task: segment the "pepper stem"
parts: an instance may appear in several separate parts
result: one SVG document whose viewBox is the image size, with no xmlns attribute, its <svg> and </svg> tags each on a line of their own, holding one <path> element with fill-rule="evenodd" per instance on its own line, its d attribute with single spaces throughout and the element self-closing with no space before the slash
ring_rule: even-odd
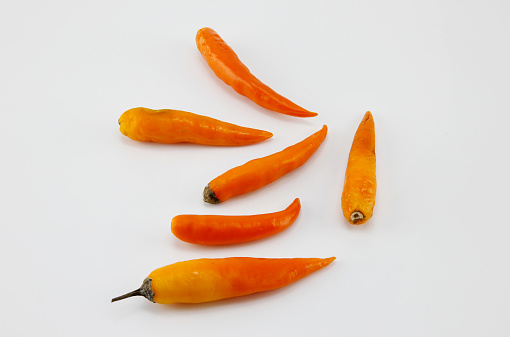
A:
<svg viewBox="0 0 510 337">
<path fill-rule="evenodd" d="M 217 198 L 214 192 L 210 189 L 209 184 L 204 188 L 203 194 L 203 198 L 205 202 L 213 204 L 217 204 L 221 202 L 221 200 Z"/>
<path fill-rule="evenodd" d="M 141 288 L 140 288 L 136 290 L 123 295 L 112 299 L 111 302 L 113 302 L 121 300 L 129 297 L 136 296 L 144 296 L 144 295 Z"/>
<path fill-rule="evenodd" d="M 353 223 L 356 223 L 364 219 L 364 214 L 362 212 L 358 211 L 355 211 L 351 214 L 350 219 Z"/>
<path fill-rule="evenodd" d="M 142 296 L 146 298 L 152 302 L 154 302 L 154 294 L 152 290 L 151 283 L 152 279 L 148 278 L 146 278 L 143 282 L 141 287 L 138 289 L 112 299 L 111 302 L 115 302 L 123 299 L 135 296 Z"/>
</svg>

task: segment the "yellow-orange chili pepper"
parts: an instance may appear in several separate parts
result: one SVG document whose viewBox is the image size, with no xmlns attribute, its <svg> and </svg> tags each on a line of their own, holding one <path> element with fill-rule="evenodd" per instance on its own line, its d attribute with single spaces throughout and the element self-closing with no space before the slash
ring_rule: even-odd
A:
<svg viewBox="0 0 510 337">
<path fill-rule="evenodd" d="M 372 216 L 375 200 L 377 184 L 376 179 L 375 129 L 374 128 L 374 121 L 371 113 L 367 112 L 364 117 L 358 128 L 354 138 L 349 156 L 345 177 L 345 181 L 342 196 L 342 208 L 344 216 L 351 224 L 358 225 L 367 222 Z"/>
<path fill-rule="evenodd" d="M 125 111 L 119 118 L 120 130 L 123 134 L 134 140 L 169 144 L 182 142 L 208 145 L 231 146 L 249 145 L 260 142 L 272 137 L 272 133 L 266 131 L 243 127 L 208 117 L 184 111 L 166 109 L 156 110 L 140 107 Z"/>
<path fill-rule="evenodd" d="M 276 180 L 282 176 L 303 165 L 319 147 L 327 135 L 327 127 L 325 124 L 322 129 L 300 142 L 281 151 L 268 156 L 252 160 L 240 166 L 234 168 L 224 173 L 211 181 L 205 188 L 203 194 L 204 201 L 209 203 L 216 204 L 225 201 L 234 196 L 250 192 L 260 188 Z"/>
<path fill-rule="evenodd" d="M 171 224 L 171 229 L 174 235 L 185 242 L 206 245 L 220 245 L 241 243 L 256 240 L 270 236 L 280 232 L 289 227 L 295 220 L 299 214 L 300 210 L 300 203 L 299 198 L 296 198 L 293 203 L 284 210 L 277 212 L 264 214 L 241 216 L 209 215 L 178 215 L 173 218 Z"/>
<path fill-rule="evenodd" d="M 315 117 L 317 113 L 308 111 L 280 95 L 256 78 L 240 60 L 236 54 L 216 32 L 210 28 L 202 28 L 197 33 L 196 38 L 196 42 L 198 49 L 209 66 L 218 77 L 240 94 L 250 99 L 260 106 L 273 111 L 297 117 Z"/>
<path fill-rule="evenodd" d="M 150 273 L 139 289 L 113 299 L 112 302 L 134 296 L 143 296 L 153 302 L 162 304 L 179 303 L 199 303 L 219 300 L 234 297 L 280 288 L 296 281 L 330 264 L 336 258 L 285 258 L 281 259 L 238 257 L 210 259 L 199 259 L 179 262 L 157 269 Z"/>
</svg>

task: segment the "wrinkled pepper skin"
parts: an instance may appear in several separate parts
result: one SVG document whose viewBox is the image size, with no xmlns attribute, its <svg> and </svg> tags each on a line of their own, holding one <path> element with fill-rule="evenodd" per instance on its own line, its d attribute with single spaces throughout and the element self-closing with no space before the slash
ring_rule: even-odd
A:
<svg viewBox="0 0 510 337">
<path fill-rule="evenodd" d="M 209 215 L 178 215 L 172 219 L 171 228 L 173 234 L 181 240 L 190 243 L 205 245 L 217 245 L 236 244 L 261 239 L 278 233 L 286 229 L 295 221 L 299 214 L 301 206 L 297 197 L 292 204 L 282 211 L 272 213 L 264 214 L 241 216 Z"/>
<path fill-rule="evenodd" d="M 154 294 L 154 302 L 163 304 L 178 303 L 197 303 L 214 301 L 234 297 L 280 288 L 296 281 L 330 264 L 335 258 L 333 257 L 324 259 L 312 258 L 270 259 L 266 258 L 234 257 L 230 258 L 210 259 L 200 259 L 180 262 L 154 270 L 148 277 L 152 282 L 152 290 Z"/>
<path fill-rule="evenodd" d="M 364 117 L 358 128 L 353 141 L 349 156 L 345 177 L 344 187 L 341 200 L 344 217 L 353 225 L 359 225 L 365 223 L 372 217 L 376 194 L 377 185 L 376 176 L 375 132 L 374 120 L 371 113 L 367 112 Z"/>
<path fill-rule="evenodd" d="M 280 95 L 256 78 L 240 60 L 236 54 L 214 30 L 206 27 L 199 30 L 196 36 L 196 44 L 202 56 L 216 75 L 219 78 L 234 89 L 238 93 L 250 99 L 257 104 L 267 109 L 284 114 L 299 117 L 312 117 L 317 116 L 317 113 L 308 111 Z"/>
<path fill-rule="evenodd" d="M 242 165 L 229 170 L 211 181 L 204 189 L 203 196 L 205 202 L 216 204 L 225 201 L 234 196 L 244 194 L 253 191 L 273 182 L 284 175 L 303 165 L 321 145 L 327 134 L 327 127 L 325 124 L 322 129 L 300 142 L 281 151 L 268 156 L 252 160 Z"/>
<path fill-rule="evenodd" d="M 239 126 L 208 117 L 184 111 L 166 109 L 156 110 L 140 107 L 128 110 L 121 115 L 119 119 L 120 129 L 121 133 L 134 140 L 148 142 L 152 142 L 169 144 L 176 143 L 192 143 L 205 145 L 224 146 L 237 146 L 248 145 L 260 142 L 272 137 L 272 133 L 265 131 L 249 128 Z"/>
</svg>

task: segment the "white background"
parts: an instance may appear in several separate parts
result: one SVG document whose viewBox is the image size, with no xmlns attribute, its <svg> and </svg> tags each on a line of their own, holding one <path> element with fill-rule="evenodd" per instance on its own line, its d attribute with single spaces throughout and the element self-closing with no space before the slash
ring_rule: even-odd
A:
<svg viewBox="0 0 510 337">
<path fill-rule="evenodd" d="M 509 1 L 397 1 L 48 1 L 3 1 L 0 5 L 0 55 L 1 231 L 0 242 L 2 297 L 0 335 L 9 336 L 308 336 L 509 336 L 510 274 L 508 270 L 510 228 L 508 219 L 509 171 Z M 153 269 L 175 262 L 196 258 L 231 256 L 280 257 L 338 257 L 331 265 L 287 287 L 275 291 L 200 305 L 157 305 L 138 297 L 111 304 L 109 299 L 135 289 Z M 235 148 L 152 144 L 133 141 L 119 133 L 117 119 L 123 111 L 138 106 L 186 110 L 241 125 L 272 131 L 275 137 L 260 144 Z M 248 244 L 220 247 L 203 247 L 183 243 L 171 235 L 170 220 L 177 214 L 253 214 L 279 211 L 299 196 L 303 210 L 294 225 L 276 236 Z M 299 141 L 321 128 L 324 123 L 330 128 L 325 142 L 305 165 L 267 187 L 219 205 L 206 205 L 200 196 L 205 185 L 216 176 L 251 159 L 271 154 Z M 262 109 L 217 79 L 200 55 L 194 42 L 197 29 L 208 26 L 216 30 L 260 80 L 296 103 L 319 114 L 316 118 L 300 119 Z M 348 155 L 355 129 L 368 109 L 373 113 L 376 126 L 378 191 L 373 219 L 363 226 L 350 226 L 341 215 L 340 198 Z"/>
</svg>

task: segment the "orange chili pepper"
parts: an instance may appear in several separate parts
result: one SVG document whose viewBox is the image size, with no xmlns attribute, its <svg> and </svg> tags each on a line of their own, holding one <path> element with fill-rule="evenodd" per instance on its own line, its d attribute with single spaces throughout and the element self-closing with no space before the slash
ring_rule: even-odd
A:
<svg viewBox="0 0 510 337">
<path fill-rule="evenodd" d="M 342 208 L 345 218 L 352 224 L 358 225 L 367 222 L 372 216 L 375 200 L 377 184 L 376 179 L 375 131 L 374 130 L 374 121 L 371 113 L 367 112 L 364 117 L 358 128 L 354 138 L 349 156 L 345 177 L 345 181 L 342 196 Z"/>
<path fill-rule="evenodd" d="M 319 147 L 327 135 L 327 127 L 325 124 L 322 129 L 310 136 L 304 140 L 281 151 L 268 156 L 252 160 L 240 166 L 234 168 L 224 173 L 211 181 L 205 188 L 203 194 L 204 201 L 209 203 L 216 204 L 225 201 L 234 196 L 250 192 L 262 187 L 276 180 L 282 176 L 303 165 Z"/>
<path fill-rule="evenodd" d="M 155 303 L 165 304 L 176 303 L 201 303 L 250 294 L 279 288 L 292 283 L 330 264 L 336 258 L 294 258 L 272 259 L 266 258 L 232 257 L 233 258 L 209 259 L 200 259 L 178 262 L 155 270 L 149 274 L 139 289 L 113 299 L 112 302 L 134 296 L 143 296 Z"/>
<path fill-rule="evenodd" d="M 299 198 L 296 198 L 293 203 L 284 210 L 278 212 L 265 214 L 242 216 L 206 215 L 179 215 L 173 218 L 171 224 L 171 229 L 174 235 L 185 242 L 206 245 L 216 245 L 233 244 L 251 241 L 267 237 L 283 231 L 293 223 L 299 214 L 301 206 Z"/>
<path fill-rule="evenodd" d="M 280 95 L 256 78 L 240 60 L 236 54 L 216 32 L 210 28 L 202 28 L 197 32 L 196 39 L 197 47 L 209 66 L 218 77 L 240 94 L 250 99 L 259 105 L 267 109 L 284 114 L 299 117 L 312 117 L 317 116 L 317 113 L 306 110 Z"/>
<path fill-rule="evenodd" d="M 125 111 L 119 119 L 120 130 L 123 134 L 134 140 L 161 143 L 178 143 L 183 142 L 207 145 L 234 146 L 247 145 L 260 142 L 272 137 L 272 133 L 265 131 L 249 128 L 239 126 L 208 117 L 184 111 L 164 109 L 160 110 L 155 110 L 139 107 Z"/>
</svg>

